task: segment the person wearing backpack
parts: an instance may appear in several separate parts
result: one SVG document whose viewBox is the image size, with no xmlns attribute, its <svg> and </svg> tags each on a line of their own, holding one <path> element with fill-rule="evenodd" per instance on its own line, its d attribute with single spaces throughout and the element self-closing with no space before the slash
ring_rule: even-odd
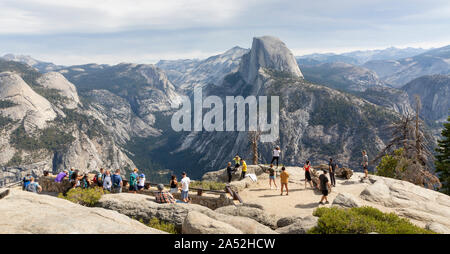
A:
<svg viewBox="0 0 450 254">
<path fill-rule="evenodd" d="M 129 192 L 131 192 L 136 193 L 138 189 L 137 188 L 137 183 L 138 173 L 137 175 L 138 170 L 136 167 L 131 174 L 130 172 L 129 185 Z"/>
<path fill-rule="evenodd" d="M 115 175 L 114 173 L 111 178 L 112 180 L 112 192 L 115 193 L 121 193 L 122 191 L 123 184 L 122 177 L 120 175 L 120 169 L 118 169 L 115 171 Z"/>
<path fill-rule="evenodd" d="M 25 190 L 27 189 L 27 187 L 30 183 L 31 174 L 28 174 L 22 179 L 23 183 L 22 189 Z"/>
<path fill-rule="evenodd" d="M 101 168 L 99 173 L 97 173 L 94 177 L 94 183 L 96 183 L 99 187 L 103 187 L 103 183 L 105 174 L 104 175 L 104 170 L 105 169 Z"/>
<path fill-rule="evenodd" d="M 42 187 L 36 182 L 33 180 L 35 180 L 34 177 L 30 177 L 30 182 L 27 186 L 26 189 L 27 191 L 37 193 L 42 191 Z"/>
</svg>

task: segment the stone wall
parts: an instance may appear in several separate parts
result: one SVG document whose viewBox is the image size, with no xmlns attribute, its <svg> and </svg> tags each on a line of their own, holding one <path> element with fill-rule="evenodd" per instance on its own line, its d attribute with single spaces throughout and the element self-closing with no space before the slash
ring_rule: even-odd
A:
<svg viewBox="0 0 450 254">
<path fill-rule="evenodd" d="M 38 181 L 39 185 L 42 187 L 42 191 L 45 192 L 49 192 L 62 193 L 69 189 L 71 185 L 68 179 L 67 178 L 63 179 L 60 183 L 55 182 L 55 180 L 56 176 L 50 175 L 48 176 L 41 176 Z"/>
</svg>

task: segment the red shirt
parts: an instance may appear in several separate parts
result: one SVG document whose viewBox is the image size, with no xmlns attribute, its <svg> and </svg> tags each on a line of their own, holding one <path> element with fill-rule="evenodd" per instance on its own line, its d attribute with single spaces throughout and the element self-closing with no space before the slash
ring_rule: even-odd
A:
<svg viewBox="0 0 450 254">
<path fill-rule="evenodd" d="M 310 165 L 305 165 L 304 168 L 305 171 L 309 171 L 310 167 Z"/>
</svg>

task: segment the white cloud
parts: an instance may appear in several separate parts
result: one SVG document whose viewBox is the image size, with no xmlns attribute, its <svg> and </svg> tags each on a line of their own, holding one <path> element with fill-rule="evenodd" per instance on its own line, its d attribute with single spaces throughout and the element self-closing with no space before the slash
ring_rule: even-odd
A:
<svg viewBox="0 0 450 254">
<path fill-rule="evenodd" d="M 154 1 L 142 0 L 125 1 L 121 0 L 105 0 L 101 1 L 83 0 L 5 0 L 0 3 L 0 34 L 31 34 L 76 32 L 83 33 L 108 32 L 116 32 L 131 29 L 177 29 L 204 26 L 218 26 L 225 25 L 249 5 L 256 3 L 256 0 L 247 1 L 243 3 L 238 0 L 163 0 Z"/>
</svg>

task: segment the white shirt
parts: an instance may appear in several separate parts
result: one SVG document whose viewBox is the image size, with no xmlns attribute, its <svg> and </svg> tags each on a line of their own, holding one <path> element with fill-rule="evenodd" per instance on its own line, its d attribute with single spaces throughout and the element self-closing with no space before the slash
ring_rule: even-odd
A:
<svg viewBox="0 0 450 254">
<path fill-rule="evenodd" d="M 144 186 L 145 184 L 145 177 L 141 177 L 143 178 L 139 178 L 138 183 L 139 186 Z"/>
<path fill-rule="evenodd" d="M 103 187 L 106 189 L 110 189 L 112 186 L 111 176 L 109 175 L 105 175 L 104 179 L 103 180 Z"/>
<path fill-rule="evenodd" d="M 273 156 L 275 157 L 279 157 L 281 150 L 274 149 L 273 152 Z"/>
<path fill-rule="evenodd" d="M 181 180 L 182 188 L 183 191 L 187 191 L 189 190 L 190 178 L 188 177 L 186 177 Z"/>
</svg>

